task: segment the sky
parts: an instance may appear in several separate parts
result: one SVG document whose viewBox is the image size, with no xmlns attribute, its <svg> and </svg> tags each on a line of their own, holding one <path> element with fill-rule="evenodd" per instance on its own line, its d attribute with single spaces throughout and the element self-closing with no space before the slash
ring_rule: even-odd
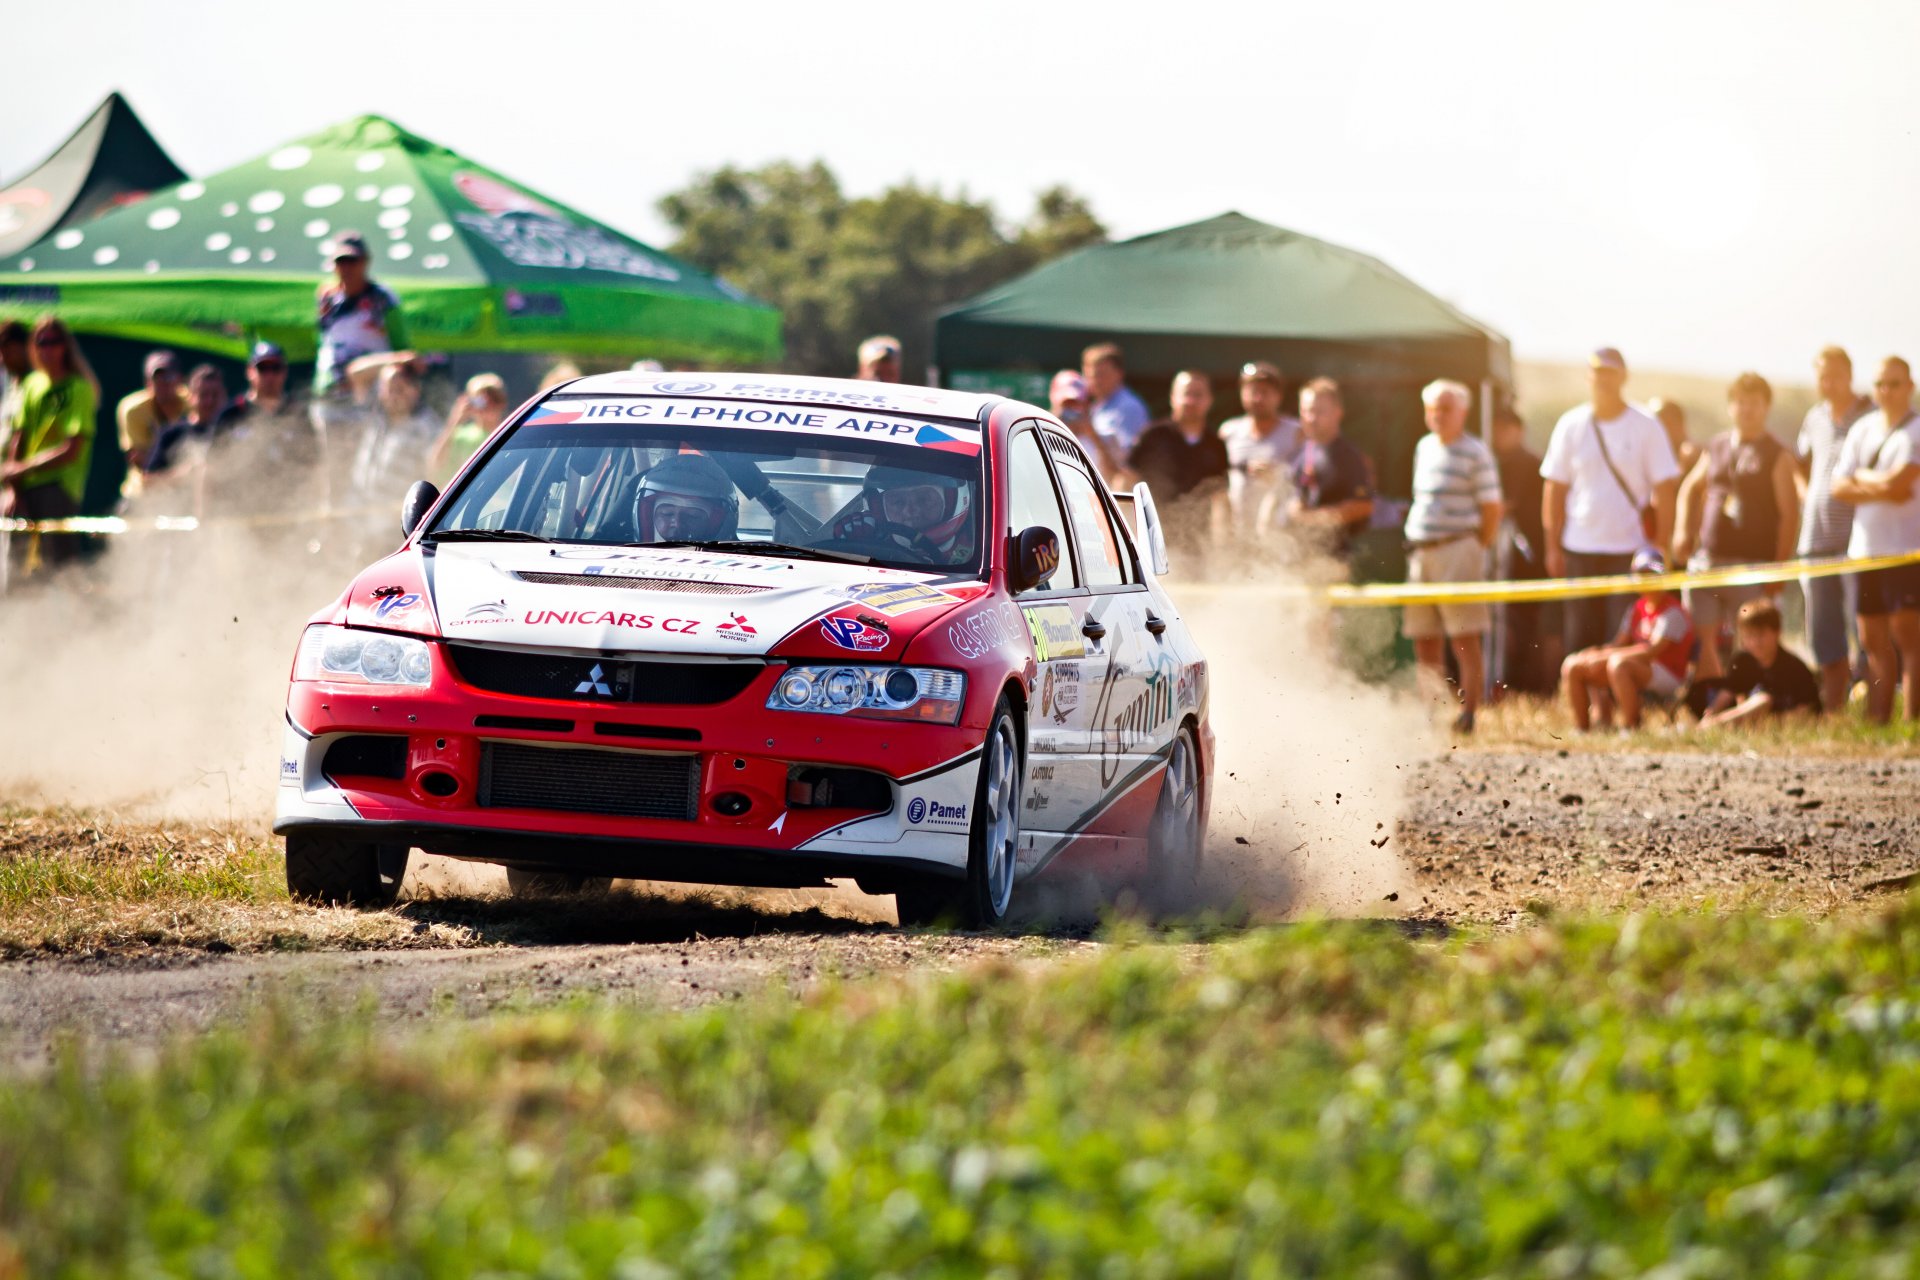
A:
<svg viewBox="0 0 1920 1280">
<path fill-rule="evenodd" d="M 1370 253 L 1511 338 L 1518 359 L 1568 359 L 1613 344 L 1637 367 L 1806 381 L 1812 352 L 1839 341 L 1862 363 L 1892 351 L 1920 356 L 1920 5 L 1907 0 L 1507 2 L 1460 0 L 1068 5 L 1041 0 L 932 5 L 614 3 L 282 4 L 70 0 L 13 7 L 4 23 L 11 56 L 0 185 L 37 163 L 113 88 L 122 91 L 189 174 L 209 174 L 348 116 L 377 113 L 657 245 L 670 239 L 656 200 L 719 165 L 822 158 L 857 195 L 907 179 L 988 200 L 1009 220 L 1025 216 L 1037 191 L 1061 182 L 1085 195 L 1117 239 L 1234 210 Z"/>
</svg>

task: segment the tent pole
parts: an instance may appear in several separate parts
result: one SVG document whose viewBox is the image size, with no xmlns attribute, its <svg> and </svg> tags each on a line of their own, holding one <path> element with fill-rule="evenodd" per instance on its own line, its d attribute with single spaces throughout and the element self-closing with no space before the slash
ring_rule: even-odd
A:
<svg viewBox="0 0 1920 1280">
<path fill-rule="evenodd" d="M 1480 386 L 1480 415 L 1481 439 L 1491 447 L 1493 424 L 1493 398 L 1495 383 L 1490 377 L 1483 377 Z"/>
</svg>

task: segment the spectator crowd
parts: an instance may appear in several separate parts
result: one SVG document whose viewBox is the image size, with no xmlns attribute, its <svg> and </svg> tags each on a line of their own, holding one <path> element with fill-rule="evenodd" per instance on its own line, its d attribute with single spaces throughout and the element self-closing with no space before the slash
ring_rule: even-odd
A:
<svg viewBox="0 0 1920 1280">
<path fill-rule="evenodd" d="M 1117 490 L 1148 481 L 1167 516 L 1169 542 L 1198 577 L 1219 557 L 1243 564 L 1263 548 L 1350 564 L 1366 531 L 1392 523 L 1404 544 L 1407 582 L 1436 585 L 1761 567 L 1800 557 L 1878 558 L 1920 552 L 1920 424 L 1908 362 L 1892 356 L 1878 365 L 1870 397 L 1858 394 L 1848 353 L 1829 347 L 1815 361 L 1819 397 L 1790 445 L 1771 433 L 1772 388 L 1759 374 L 1742 374 L 1727 388 L 1725 427 L 1697 443 L 1680 404 L 1656 400 L 1644 409 L 1626 400 L 1627 364 L 1616 348 L 1595 350 L 1588 363 L 1588 399 L 1558 418 L 1541 457 L 1528 450 L 1525 422 L 1510 404 L 1489 405 L 1490 441 L 1470 430 L 1474 390 L 1441 378 L 1419 392 L 1426 430 L 1413 449 L 1410 503 L 1385 502 L 1377 493 L 1375 461 L 1344 434 L 1344 391 L 1331 377 L 1304 379 L 1291 417 L 1282 370 L 1258 359 L 1238 371 L 1238 412 L 1214 426 L 1215 388 L 1203 370 L 1177 372 L 1160 419 L 1129 385 L 1124 350 L 1102 342 L 1050 381 L 1050 405 Z M 1779 581 L 1490 606 L 1466 600 L 1405 606 L 1401 620 L 1423 683 L 1457 702 L 1454 729 L 1468 734 L 1489 691 L 1559 692 L 1578 728 L 1639 725 L 1648 705 L 1689 710 L 1704 723 L 1733 724 L 1842 706 L 1863 674 L 1872 719 L 1920 719 L 1920 563 L 1800 581 L 1811 667 L 1783 644 Z M 330 244 L 331 274 L 316 291 L 317 358 L 310 392 L 292 389 L 286 352 L 268 340 L 253 345 L 237 395 L 212 363 L 184 369 L 176 352 L 156 349 L 144 362 L 144 385 L 115 405 L 116 445 L 127 464 L 120 506 L 128 515 L 264 517 L 291 511 L 391 510 L 414 478 L 445 483 L 505 420 L 509 392 L 497 375 L 473 376 L 444 414 L 428 407 L 426 362 L 409 347 L 402 300 L 371 276 L 365 239 L 343 231 Z M 78 515 L 92 459 L 101 385 L 68 327 L 51 316 L 0 326 L 0 514 L 49 521 Z M 900 381 L 902 344 L 879 334 L 859 346 L 856 377 Z M 49 570 L 79 555 L 78 537 L 48 532 L 33 539 Z"/>
<path fill-rule="evenodd" d="M 1616 348 L 1600 348 L 1588 360 L 1588 398 L 1554 423 L 1543 457 L 1528 450 L 1525 422 L 1509 403 L 1491 407 L 1491 443 L 1467 429 L 1475 395 L 1465 384 L 1441 378 L 1421 390 L 1426 430 L 1414 449 L 1410 502 L 1399 522 L 1408 583 L 1431 584 L 1752 569 L 1804 557 L 1870 558 L 1920 553 L 1920 421 L 1908 362 L 1892 356 L 1878 366 L 1870 398 L 1857 393 L 1848 353 L 1828 347 L 1814 361 L 1819 395 L 1790 446 L 1771 432 L 1773 389 L 1760 374 L 1743 373 L 1727 388 L 1725 426 L 1700 443 L 1690 437 L 1684 407 L 1658 398 L 1644 409 L 1626 400 L 1627 362 Z M 1810 714 L 1843 706 L 1863 676 L 1869 717 L 1887 722 L 1899 695 L 1907 720 L 1920 719 L 1920 563 L 1799 580 L 1812 667 L 1782 643 L 1781 581 L 1507 604 L 1496 609 L 1469 601 L 1405 605 L 1401 625 L 1424 681 L 1457 699 L 1456 730 L 1468 733 L 1489 690 L 1557 692 L 1580 727 L 1637 727 L 1648 704 L 1689 710 L 1705 724 L 1738 724 L 1763 715 Z M 1349 559 L 1360 535 L 1398 507 L 1376 499 L 1374 461 L 1342 434 L 1343 392 L 1332 378 L 1309 378 L 1298 390 L 1298 417 L 1286 416 L 1282 371 L 1258 360 L 1239 371 L 1239 414 L 1210 427 L 1214 391 L 1205 372 L 1185 369 L 1172 379 L 1168 417 L 1155 421 L 1127 385 L 1124 352 L 1101 343 L 1051 380 L 1051 405 L 1118 489 L 1145 479 L 1168 514 L 1170 541 L 1197 560 L 1269 547 Z"/>
</svg>

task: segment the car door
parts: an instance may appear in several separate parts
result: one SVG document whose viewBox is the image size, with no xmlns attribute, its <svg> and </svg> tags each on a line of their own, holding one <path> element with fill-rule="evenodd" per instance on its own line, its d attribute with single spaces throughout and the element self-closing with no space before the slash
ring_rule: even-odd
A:
<svg viewBox="0 0 1920 1280">
<path fill-rule="evenodd" d="M 1144 838 L 1154 788 L 1142 786 L 1157 774 L 1173 731 L 1178 665 L 1166 641 L 1167 623 L 1153 612 L 1137 554 L 1125 526 L 1078 445 L 1063 436 L 1049 432 L 1049 443 L 1088 601 L 1083 626 L 1090 650 L 1097 647 L 1105 659 L 1097 680 L 1085 690 L 1094 799 L 1080 826 L 1085 833 L 1135 841 Z"/>
<path fill-rule="evenodd" d="M 1036 863 L 1049 857 L 1074 820 L 1097 800 L 1099 789 L 1097 762 L 1090 748 L 1090 713 L 1085 692 L 1104 670 L 1104 655 L 1090 649 L 1081 631 L 1089 594 L 1080 583 L 1072 536 L 1039 426 L 1025 422 L 1011 432 L 1007 457 L 1009 537 L 1035 525 L 1053 530 L 1061 546 L 1062 562 L 1049 582 L 1015 596 L 1032 640 L 1037 664 L 1035 690 L 1028 714 L 1027 773 L 1024 795 L 1022 863 Z"/>
</svg>

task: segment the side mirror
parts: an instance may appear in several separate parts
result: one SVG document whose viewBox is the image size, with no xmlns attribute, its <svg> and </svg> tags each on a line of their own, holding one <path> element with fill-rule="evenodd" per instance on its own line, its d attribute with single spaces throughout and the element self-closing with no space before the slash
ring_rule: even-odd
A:
<svg viewBox="0 0 1920 1280">
<path fill-rule="evenodd" d="M 410 487 L 403 500 L 401 515 L 402 536 L 410 536 L 440 496 L 437 486 L 426 480 L 418 480 Z"/>
<path fill-rule="evenodd" d="M 1009 572 L 1011 589 L 1016 595 L 1047 583 L 1060 565 L 1059 539 L 1055 532 L 1042 526 L 1030 526 L 1015 537 Z"/>
<path fill-rule="evenodd" d="M 1164 577 L 1169 571 L 1169 557 L 1165 531 L 1149 488 L 1144 481 L 1135 485 L 1132 494 L 1134 511 L 1136 516 L 1136 532 L 1146 551 L 1150 569 L 1156 577 Z"/>
</svg>

